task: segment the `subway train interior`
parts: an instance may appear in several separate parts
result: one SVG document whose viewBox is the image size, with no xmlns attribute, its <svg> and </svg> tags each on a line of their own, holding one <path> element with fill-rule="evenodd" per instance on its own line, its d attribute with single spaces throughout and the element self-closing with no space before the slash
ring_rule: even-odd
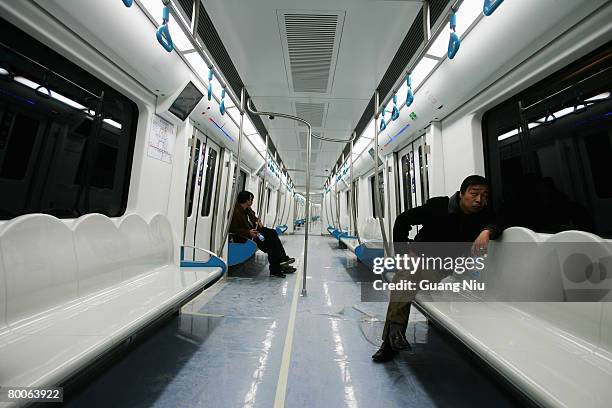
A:
<svg viewBox="0 0 612 408">
<path fill-rule="evenodd" d="M 612 0 L 0 0 L 0 407 L 612 407 Z M 434 284 L 414 289 L 403 327 L 390 317 L 402 259 L 417 259 L 418 253 L 406 251 L 403 256 L 395 244 L 408 241 L 408 248 L 425 235 L 443 237 L 457 219 L 458 237 L 486 213 L 495 224 L 476 225 L 477 236 L 447 241 L 466 241 L 472 254 L 463 258 L 471 273 L 456 268 Z M 397 220 L 404 219 L 414 227 L 400 237 Z M 467 261 L 491 255 L 482 271 Z"/>
</svg>

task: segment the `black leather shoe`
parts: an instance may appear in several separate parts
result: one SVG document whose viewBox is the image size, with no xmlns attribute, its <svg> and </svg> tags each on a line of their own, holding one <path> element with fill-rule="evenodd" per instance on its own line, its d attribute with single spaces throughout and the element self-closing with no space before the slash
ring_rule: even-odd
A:
<svg viewBox="0 0 612 408">
<path fill-rule="evenodd" d="M 385 340 L 381 346 L 379 350 L 372 356 L 373 361 L 381 363 L 389 361 L 393 359 L 399 352 L 393 350 Z"/>
<path fill-rule="evenodd" d="M 285 278 L 286 276 L 283 272 L 279 271 L 277 272 L 271 272 L 271 276 L 277 276 L 275 277 Z"/>
<path fill-rule="evenodd" d="M 297 269 L 295 267 L 289 266 L 284 266 L 286 267 L 282 267 L 282 272 L 286 274 L 288 274 L 296 272 Z"/>
<path fill-rule="evenodd" d="M 409 351 L 413 349 L 405 337 L 404 330 L 404 326 L 400 324 L 396 323 L 391 323 L 389 329 L 388 339 L 389 345 L 391 349 L 397 352 L 402 351 Z"/>
<path fill-rule="evenodd" d="M 287 259 L 279 264 L 282 266 L 287 266 L 294 263 L 295 262 L 295 258 L 287 258 Z"/>
</svg>

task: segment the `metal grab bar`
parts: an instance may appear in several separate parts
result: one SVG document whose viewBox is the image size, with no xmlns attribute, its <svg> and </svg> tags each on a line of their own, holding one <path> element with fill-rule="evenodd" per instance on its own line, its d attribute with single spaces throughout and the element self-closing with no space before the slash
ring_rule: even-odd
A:
<svg viewBox="0 0 612 408">
<path fill-rule="evenodd" d="M 378 160 L 379 158 L 378 139 L 379 133 L 378 122 L 379 114 L 378 110 L 379 102 L 379 95 L 378 90 L 375 93 L 375 102 L 374 107 L 375 111 L 374 116 L 374 129 L 375 133 L 374 142 L 374 160 L 375 164 L 374 166 L 375 188 L 373 192 L 375 200 L 375 211 L 379 221 L 383 242 L 384 256 L 386 257 L 391 256 L 391 252 L 389 248 L 389 244 L 387 239 L 382 212 L 383 209 L 381 203 L 379 177 L 379 164 Z M 391 214 L 387 214 L 388 218 Z"/>
<path fill-rule="evenodd" d="M 207 253 L 218 258 L 222 259 L 222 258 L 218 256 L 215 252 L 208 250 L 204 248 L 198 247 L 191 245 L 180 245 L 184 248 L 187 248 L 199 250 Z"/>
<path fill-rule="evenodd" d="M 237 144 L 238 142 L 238 149 L 235 181 L 232 190 L 230 201 L 231 204 L 229 216 L 223 231 L 218 251 L 220 253 L 225 245 L 227 239 L 232 218 L 234 213 L 236 202 L 236 197 L 238 186 L 238 180 L 240 172 L 241 154 L 241 146 L 242 142 L 244 119 L 245 89 L 244 86 L 241 90 L 240 113 L 240 124 Z M 232 181 L 233 174 L 231 174 L 231 159 L 230 161 L 230 174 L 228 174 L 228 183 Z"/>
<path fill-rule="evenodd" d="M 275 116 L 293 120 L 300 122 L 306 125 L 308 129 L 306 175 L 306 195 L 305 214 L 306 216 L 305 229 L 303 270 L 302 297 L 307 295 L 306 283 L 307 275 L 307 259 L 308 247 L 309 225 L 310 201 L 310 164 L 312 129 L 310 123 L 296 116 L 281 113 L 257 111 L 251 107 L 251 98 L 247 103 L 247 108 L 250 113 L 260 116 Z"/>
<path fill-rule="evenodd" d="M 350 146 L 350 153 L 351 157 L 350 166 L 350 192 L 351 196 L 350 198 L 351 210 L 353 222 L 353 235 L 357 237 L 359 245 L 361 245 L 361 239 L 359 233 L 357 224 L 356 207 L 354 190 L 353 171 L 353 166 L 354 158 L 353 151 L 354 143 L 355 142 L 351 141 Z M 353 139 L 355 138 L 356 133 L 355 131 Z"/>
</svg>

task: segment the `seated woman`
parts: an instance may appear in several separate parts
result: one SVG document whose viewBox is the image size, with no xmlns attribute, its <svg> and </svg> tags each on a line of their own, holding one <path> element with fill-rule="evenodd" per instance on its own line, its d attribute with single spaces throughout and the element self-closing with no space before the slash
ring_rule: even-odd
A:
<svg viewBox="0 0 612 408">
<path fill-rule="evenodd" d="M 288 257 L 280 240 L 275 230 L 264 227 L 251 207 L 253 202 L 254 196 L 250 191 L 241 191 L 238 195 L 233 215 L 230 226 L 230 232 L 248 239 L 252 239 L 257 245 L 259 249 L 268 254 L 270 274 L 279 277 L 285 277 L 285 273 L 294 273 L 296 269 L 290 266 L 296 259 Z"/>
</svg>

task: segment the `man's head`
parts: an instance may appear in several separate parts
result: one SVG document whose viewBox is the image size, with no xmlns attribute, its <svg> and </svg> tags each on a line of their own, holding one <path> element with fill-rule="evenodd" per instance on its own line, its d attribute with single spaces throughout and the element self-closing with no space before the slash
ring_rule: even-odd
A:
<svg viewBox="0 0 612 408">
<path fill-rule="evenodd" d="M 250 192 L 245 190 L 238 193 L 237 198 L 237 203 L 244 209 L 251 207 L 252 203 L 253 203 L 254 195 Z"/>
<path fill-rule="evenodd" d="M 474 214 L 483 210 L 488 203 L 490 188 L 487 179 L 478 175 L 471 175 L 463 181 L 460 188 L 459 200 L 460 207 L 465 214 Z"/>
</svg>

